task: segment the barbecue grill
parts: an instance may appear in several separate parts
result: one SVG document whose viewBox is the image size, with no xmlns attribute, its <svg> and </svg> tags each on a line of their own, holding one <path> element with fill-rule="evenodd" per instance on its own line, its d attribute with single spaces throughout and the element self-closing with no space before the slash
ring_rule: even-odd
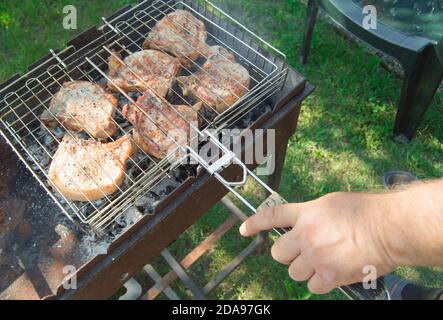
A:
<svg viewBox="0 0 443 320">
<path fill-rule="evenodd" d="M 213 128 L 212 134 L 216 134 L 220 130 L 231 127 L 246 113 L 257 107 L 274 93 L 282 88 L 288 71 L 284 55 L 268 44 L 264 43 L 276 56 L 265 55 L 247 39 L 236 36 L 234 32 L 230 32 L 227 24 L 233 21 L 220 10 L 210 12 L 208 2 L 203 5 L 198 2 L 144 1 L 121 16 L 111 20 L 103 19 L 104 25 L 97 31 L 102 33 L 92 42 L 80 50 L 72 43 L 64 50 L 57 53 L 51 49 L 52 58 L 39 65 L 37 71 L 21 79 L 24 85 L 20 90 L 7 93 L 3 100 L 1 124 L 2 132 L 42 185 L 67 216 L 73 221 L 89 227 L 91 232 L 102 232 L 120 217 L 140 196 L 148 192 L 162 181 L 177 166 L 171 159 L 172 152 L 164 160 L 158 160 L 146 153 L 132 157 L 126 177 L 125 186 L 119 187 L 116 193 L 99 201 L 75 202 L 63 196 L 61 192 L 47 187 L 49 165 L 63 134 L 73 135 L 59 120 L 59 127 L 64 130 L 53 130 L 44 125 L 38 116 L 45 110 L 50 112 L 49 104 L 54 95 L 66 81 L 83 80 L 94 82 L 110 82 L 117 88 L 122 97 L 141 111 L 135 100 L 107 76 L 108 58 L 112 55 L 122 62 L 115 52 L 124 56 L 142 50 L 142 44 L 152 27 L 167 14 L 178 9 L 186 9 L 206 23 L 209 37 L 208 43 L 220 45 L 235 53 L 237 59 L 249 70 L 252 83 L 246 94 L 228 112 L 219 113 L 214 109 L 199 113 L 205 129 Z M 125 134 L 128 130 L 120 111 L 118 119 L 114 120 L 120 135 Z M 192 106 L 190 102 L 179 93 L 177 88 L 171 88 L 173 99 Z M 183 67 L 185 73 L 192 73 L 191 68 L 203 70 L 199 64 L 190 60 L 192 67 Z M 202 137 L 211 138 L 207 134 L 194 126 L 196 133 L 194 139 Z M 158 127 L 168 138 L 176 141 L 158 125 Z M 244 33 L 258 39 L 245 29 Z M 131 70 L 137 78 L 143 81 L 141 77 Z M 149 115 L 143 112 L 149 119 L 155 123 Z"/>
<path fill-rule="evenodd" d="M 50 50 L 49 54 L 31 66 L 25 75 L 13 77 L 0 87 L 0 132 L 14 152 L 29 171 L 14 178 L 20 168 L 12 155 L 4 153 L 3 170 L 16 181 L 16 188 L 7 187 L 5 203 L 17 213 L 7 227 L 7 235 L 0 243 L 0 268 L 7 275 L 4 283 L 0 285 L 0 297 L 21 297 L 33 294 L 32 298 L 107 298 L 130 276 L 155 256 L 225 194 L 230 191 L 252 211 L 257 211 L 234 187 L 245 184 L 247 177 L 252 177 L 271 194 L 270 200 L 282 201 L 273 190 L 277 188 L 288 140 L 295 129 L 301 102 L 314 88 L 287 65 L 283 54 L 215 6 L 206 1 L 145 0 L 134 6 L 125 7 L 113 16 L 103 19 L 103 25 L 98 28 L 93 27 L 68 43 L 64 50 Z M 118 90 L 120 104 L 128 103 L 141 110 L 136 101 L 142 92 L 128 94 L 114 83 L 107 74 L 108 59 L 111 55 L 124 64 L 122 58 L 142 49 L 142 44 L 152 27 L 167 14 L 179 9 L 186 10 L 205 23 L 208 33 L 208 44 L 223 46 L 235 55 L 237 61 L 250 72 L 251 84 L 244 96 L 225 112 L 221 113 L 206 106 L 199 114 L 201 125 L 189 124 L 195 133 L 191 138 L 199 146 L 210 144 L 217 150 L 217 155 L 201 156 L 197 150 L 179 143 L 159 126 L 159 130 L 177 146 L 165 159 L 159 160 L 144 152 L 138 152 L 128 163 L 125 180 L 115 193 L 97 201 L 77 202 L 69 199 L 48 184 L 48 171 L 51 160 L 63 135 L 75 136 L 59 122 L 57 129 L 49 128 L 38 118 L 43 111 L 49 111 L 50 100 L 66 81 L 83 80 L 99 83 L 111 82 Z M 257 164 L 246 166 L 224 141 L 223 131 L 232 128 L 242 129 L 251 128 L 276 128 L 276 171 L 269 180 L 270 187 L 251 171 Z M 72 265 L 79 269 L 76 274 L 79 278 L 77 290 L 64 290 L 60 285 L 63 278 L 62 265 Z M 128 133 L 132 128 L 118 111 L 114 121 L 119 131 L 110 141 Z M 167 100 L 192 106 L 193 101 L 183 96 L 177 86 L 173 86 Z M 195 70 L 202 70 L 200 61 L 192 62 L 190 67 L 183 66 L 183 74 L 195 74 Z M 242 153 L 254 147 L 254 141 L 241 146 Z M 31 187 L 35 193 L 26 197 L 21 192 Z M 34 289 L 28 292 L 30 283 L 21 277 L 25 271 Z M 34 204 L 30 214 L 21 206 Z M 16 260 L 17 254 L 23 260 L 20 265 Z M 86 132 L 79 138 L 91 138 Z M 61 243 L 54 249 L 55 238 Z M 72 242 L 68 252 L 62 251 Z M 155 122 L 149 115 L 143 112 L 150 121 Z M 345 291 L 352 294 L 352 286 Z M 287 230 L 275 230 L 280 234 Z"/>
</svg>

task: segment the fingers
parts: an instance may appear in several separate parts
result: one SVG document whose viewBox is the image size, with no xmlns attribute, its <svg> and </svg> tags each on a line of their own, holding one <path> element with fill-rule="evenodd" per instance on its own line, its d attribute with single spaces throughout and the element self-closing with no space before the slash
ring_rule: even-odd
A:
<svg viewBox="0 0 443 320">
<path fill-rule="evenodd" d="M 292 262 L 288 270 L 289 275 L 293 280 L 298 281 L 304 281 L 308 280 L 314 275 L 315 271 L 312 264 L 311 265 L 303 255 L 300 255 Z"/>
<path fill-rule="evenodd" d="M 323 278 L 318 275 L 320 274 L 315 273 L 308 282 L 308 288 L 312 293 L 317 294 L 324 294 L 328 293 L 333 290 L 336 287 L 330 283 L 332 282 L 326 282 Z"/>
<path fill-rule="evenodd" d="M 279 228 L 290 227 L 294 226 L 299 209 L 299 204 L 288 204 L 280 206 L 266 209 L 259 212 L 252 216 L 241 225 L 240 230 L 240 234 L 244 236 L 250 236 L 262 231 L 267 230 L 274 228 Z"/>
<path fill-rule="evenodd" d="M 274 244 L 271 249 L 271 254 L 273 259 L 283 264 L 289 265 L 300 253 L 300 250 L 298 245 L 296 242 L 293 231 L 287 233 L 282 235 Z"/>
</svg>

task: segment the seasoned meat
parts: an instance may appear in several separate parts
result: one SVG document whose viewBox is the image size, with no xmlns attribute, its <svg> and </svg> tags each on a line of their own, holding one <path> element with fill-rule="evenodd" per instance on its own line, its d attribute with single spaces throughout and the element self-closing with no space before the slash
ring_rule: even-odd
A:
<svg viewBox="0 0 443 320">
<path fill-rule="evenodd" d="M 190 95 L 216 110 L 220 113 L 228 109 L 244 95 L 247 93 L 250 85 L 250 76 L 248 71 L 242 66 L 236 62 L 234 55 L 225 49 L 219 46 L 210 47 L 210 54 L 208 59 L 200 70 L 190 76 L 178 77 L 177 80 L 182 89 L 185 96 Z"/>
<path fill-rule="evenodd" d="M 180 64 L 178 60 L 162 52 L 154 50 L 143 50 L 130 55 L 123 60 L 123 65 L 115 56 L 121 57 L 116 51 L 109 57 L 109 76 L 111 80 L 108 83 L 108 87 L 112 90 L 118 92 L 117 86 L 126 92 L 130 92 L 139 91 L 143 92 L 149 89 L 153 90 L 158 94 L 162 96 L 166 96 L 171 86 L 173 80 L 180 71 Z"/>
<path fill-rule="evenodd" d="M 54 187 L 66 197 L 72 200 L 81 201 L 92 201 L 100 199 L 117 191 L 119 186 L 123 183 L 126 169 L 125 163 L 136 151 L 131 138 L 127 135 L 112 143 L 102 143 L 92 140 L 86 140 L 66 135 L 61 143 L 53 158 L 49 171 L 49 184 Z"/>
<path fill-rule="evenodd" d="M 71 82 L 66 82 L 58 92 L 52 99 L 48 110 L 44 111 L 40 118 L 48 127 L 55 127 L 59 122 L 69 129 L 78 132 L 86 131 L 92 136 L 101 139 L 106 139 L 116 133 L 116 126 L 113 118 L 118 102 L 116 98 L 111 94 L 107 92 L 99 85 L 85 81 L 73 81 Z"/>
<path fill-rule="evenodd" d="M 194 61 L 202 55 L 206 55 L 208 47 L 206 43 L 207 38 L 207 34 L 204 23 L 195 17 L 190 12 L 183 10 L 177 10 L 167 15 L 156 24 L 152 29 L 143 45 L 144 48 L 149 48 L 163 50 L 179 58 L 180 62 L 186 66 L 192 65 L 192 61 Z"/>
<path fill-rule="evenodd" d="M 134 126 L 134 140 L 139 147 L 147 153 L 157 158 L 161 159 L 174 150 L 178 146 L 174 141 L 182 145 L 186 145 L 189 141 L 190 131 L 191 133 L 189 122 L 198 128 L 198 112 L 201 107 L 200 103 L 192 107 L 184 105 L 172 105 L 148 91 L 137 100 L 137 106 L 133 105 L 126 105 L 123 109 L 123 116 L 127 118 Z"/>
</svg>

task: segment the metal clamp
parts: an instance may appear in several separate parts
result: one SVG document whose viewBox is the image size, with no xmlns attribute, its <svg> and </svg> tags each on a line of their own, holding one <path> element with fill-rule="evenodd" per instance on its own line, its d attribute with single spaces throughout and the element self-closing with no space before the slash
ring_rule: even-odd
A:
<svg viewBox="0 0 443 320">
<path fill-rule="evenodd" d="M 205 130 L 200 134 L 207 138 L 209 142 L 213 143 L 217 147 L 218 147 L 223 154 L 221 158 L 216 161 L 212 164 L 210 164 L 198 154 L 195 150 L 188 146 L 187 149 L 191 157 L 195 160 L 213 176 L 231 192 L 247 207 L 255 214 L 260 209 L 255 207 L 239 193 L 233 188 L 245 185 L 249 176 L 253 178 L 257 182 L 272 196 L 267 199 L 274 199 L 274 205 L 280 202 L 279 205 L 287 202 L 257 176 L 238 158 L 236 154 L 229 149 L 211 133 L 207 130 Z M 219 174 L 225 168 L 232 164 L 239 165 L 243 171 L 242 180 L 234 182 L 228 181 Z M 274 229 L 280 236 L 282 231 L 283 230 Z"/>
<path fill-rule="evenodd" d="M 105 17 L 102 17 L 102 21 L 104 22 L 104 26 L 105 25 L 108 27 L 118 35 L 122 34 L 121 33 L 120 30 L 119 30 L 116 28 L 110 23 L 109 23 Z"/>
<path fill-rule="evenodd" d="M 57 61 L 66 69 L 68 69 L 67 65 L 65 63 L 58 55 L 53 49 L 48 50 L 50 51 L 50 52 Z"/>
</svg>

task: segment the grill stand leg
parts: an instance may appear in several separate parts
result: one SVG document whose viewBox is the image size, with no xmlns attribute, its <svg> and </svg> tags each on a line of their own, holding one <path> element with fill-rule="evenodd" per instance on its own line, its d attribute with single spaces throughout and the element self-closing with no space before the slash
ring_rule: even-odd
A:
<svg viewBox="0 0 443 320">
<path fill-rule="evenodd" d="M 300 60 L 301 64 L 306 64 L 309 56 L 311 42 L 318 13 L 319 8 L 318 7 L 315 0 L 309 0 L 308 4 L 306 21 L 305 24 L 304 37 L 301 51 Z"/>
<path fill-rule="evenodd" d="M 275 166 L 273 173 L 268 177 L 268 185 L 274 190 L 278 192 L 280 186 L 287 150 L 289 140 L 293 134 L 295 132 L 298 120 L 300 108 L 296 108 L 291 114 L 288 114 L 285 125 L 282 130 L 278 130 L 275 137 L 276 141 L 275 143 L 276 147 L 274 154 L 267 156 L 272 156 Z"/>
<path fill-rule="evenodd" d="M 181 300 L 178 296 L 169 286 L 165 286 L 163 283 L 163 279 L 158 272 L 151 266 L 153 265 L 145 265 L 144 270 L 151 278 L 156 283 L 154 287 L 150 290 L 155 290 L 159 294 L 162 292 L 164 292 L 168 299 L 173 300 Z M 149 294 L 151 292 L 148 292 L 148 296 Z M 151 298 L 154 299 L 155 297 Z"/>
<path fill-rule="evenodd" d="M 133 278 L 131 278 L 125 283 L 124 287 L 126 288 L 126 293 L 118 299 L 121 300 L 136 300 L 141 296 L 142 292 L 142 288 L 138 281 Z"/>
<path fill-rule="evenodd" d="M 208 251 L 215 246 L 219 239 L 236 224 L 238 220 L 235 216 L 231 216 L 209 236 L 201 243 L 188 254 L 180 263 L 180 264 L 184 269 L 188 269 L 201 257 Z M 148 290 L 147 294 L 142 299 L 152 300 L 154 299 L 178 278 L 177 274 L 172 270 L 159 280 L 155 280 L 159 285 Z"/>
<path fill-rule="evenodd" d="M 415 61 L 406 73 L 405 79 L 403 85 L 394 128 L 394 134 L 397 140 L 403 142 L 409 142 L 414 136 L 418 127 L 436 92 L 443 78 L 443 65 L 436 53 L 434 48 L 430 47 L 417 55 Z"/>
<path fill-rule="evenodd" d="M 255 251 L 257 247 L 261 245 L 264 241 L 264 239 L 260 234 L 228 265 L 216 276 L 210 281 L 206 285 L 203 289 L 203 294 L 208 294 L 218 286 L 222 283 L 222 281 L 230 275 L 245 259 Z"/>
<path fill-rule="evenodd" d="M 166 260 L 169 265 L 174 271 L 193 295 L 197 300 L 207 300 L 207 299 L 199 287 L 190 278 L 186 272 L 183 268 L 172 255 L 167 249 L 166 249 L 161 252 L 162 257 Z"/>
<path fill-rule="evenodd" d="M 217 287 L 250 255 L 266 240 L 267 233 L 263 233 L 257 236 L 240 254 L 201 289 L 195 283 L 189 276 L 186 271 L 193 263 L 217 243 L 221 236 L 231 229 L 239 219 L 243 222 L 248 216 L 240 210 L 232 201 L 225 197 L 220 201 L 232 214 L 220 227 L 198 246 L 183 260 L 179 263 L 166 248 L 161 254 L 168 264 L 173 270 L 162 278 L 154 269 L 152 266 L 148 265 L 144 269 L 156 283 L 155 287 L 150 289 L 143 298 L 146 299 L 155 299 L 161 292 L 165 292 L 166 296 L 170 299 L 180 299 L 170 288 L 169 285 L 178 277 L 192 293 L 195 299 L 202 300 L 207 300 L 206 296 Z M 173 295 L 169 294 L 166 290 L 172 291 Z"/>
</svg>

